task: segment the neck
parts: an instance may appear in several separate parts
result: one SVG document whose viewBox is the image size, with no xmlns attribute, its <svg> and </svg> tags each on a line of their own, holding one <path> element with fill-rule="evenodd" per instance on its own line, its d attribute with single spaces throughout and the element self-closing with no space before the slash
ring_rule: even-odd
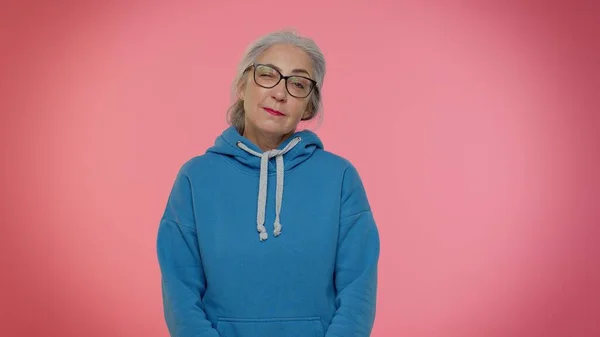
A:
<svg viewBox="0 0 600 337">
<path fill-rule="evenodd" d="M 264 152 L 278 148 L 278 146 L 293 134 L 293 132 L 291 133 L 280 135 L 282 134 L 267 134 L 263 132 L 253 130 L 249 128 L 244 128 L 243 136 L 249 140 L 257 146 Z"/>
</svg>

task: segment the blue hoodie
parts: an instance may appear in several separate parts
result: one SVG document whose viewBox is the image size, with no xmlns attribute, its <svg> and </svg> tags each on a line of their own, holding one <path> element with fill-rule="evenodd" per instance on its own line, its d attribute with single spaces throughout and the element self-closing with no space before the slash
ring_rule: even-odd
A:
<svg viewBox="0 0 600 337">
<path fill-rule="evenodd" d="M 263 153 L 257 146 L 241 135 L 232 127 L 228 127 L 204 154 L 195 157 L 183 164 L 177 175 L 158 229 L 157 244 L 158 259 L 162 277 L 162 290 L 165 320 L 171 337 L 370 337 L 375 317 L 379 236 L 363 184 L 355 167 L 346 159 L 326 151 L 317 135 L 310 131 L 298 131 L 277 149 Z"/>
</svg>

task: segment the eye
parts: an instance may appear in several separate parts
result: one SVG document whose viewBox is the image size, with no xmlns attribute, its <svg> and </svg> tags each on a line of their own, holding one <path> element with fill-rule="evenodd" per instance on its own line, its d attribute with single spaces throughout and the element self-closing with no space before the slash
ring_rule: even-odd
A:
<svg viewBox="0 0 600 337">
<path fill-rule="evenodd" d="M 259 77 L 268 78 L 276 78 L 278 75 L 275 70 L 265 66 L 264 66 L 257 68 L 257 74 Z"/>
<path fill-rule="evenodd" d="M 310 84 L 309 83 L 306 79 L 302 78 L 290 78 L 290 82 L 294 85 L 293 86 L 299 89 L 303 89 L 308 88 Z"/>
</svg>

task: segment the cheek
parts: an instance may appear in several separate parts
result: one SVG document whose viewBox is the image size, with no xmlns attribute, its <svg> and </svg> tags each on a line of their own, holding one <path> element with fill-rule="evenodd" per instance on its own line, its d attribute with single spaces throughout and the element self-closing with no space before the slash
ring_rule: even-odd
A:
<svg viewBox="0 0 600 337">
<path fill-rule="evenodd" d="M 298 120 L 302 118 L 306 113 L 307 115 L 308 103 L 307 101 L 298 101 L 297 104 L 294 105 L 295 116 Z"/>
<path fill-rule="evenodd" d="M 246 90 L 244 96 L 243 103 L 246 114 L 252 114 L 255 109 L 256 105 L 256 97 L 249 91 L 251 90 Z"/>
<path fill-rule="evenodd" d="M 249 104 L 251 106 L 255 106 L 260 104 L 264 101 L 267 96 L 264 89 L 251 86 L 246 89 L 245 94 L 245 104 Z"/>
</svg>

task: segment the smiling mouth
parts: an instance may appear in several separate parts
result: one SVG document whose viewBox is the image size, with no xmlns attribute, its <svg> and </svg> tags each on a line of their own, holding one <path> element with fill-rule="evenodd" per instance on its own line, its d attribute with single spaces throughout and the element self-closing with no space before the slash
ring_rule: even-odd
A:
<svg viewBox="0 0 600 337">
<path fill-rule="evenodd" d="M 268 108 L 262 108 L 266 111 L 272 115 L 279 116 L 285 116 L 285 114 L 283 114 L 283 113 L 276 110 L 275 110 Z"/>
</svg>

